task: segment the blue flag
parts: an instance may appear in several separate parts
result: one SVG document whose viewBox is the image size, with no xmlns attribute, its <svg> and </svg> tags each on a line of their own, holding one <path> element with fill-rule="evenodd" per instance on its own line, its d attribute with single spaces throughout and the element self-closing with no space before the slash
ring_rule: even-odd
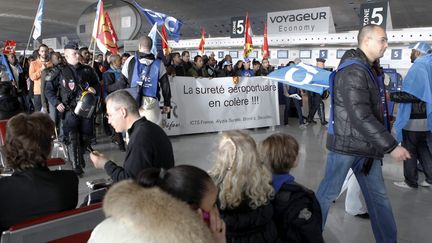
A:
<svg viewBox="0 0 432 243">
<path fill-rule="evenodd" d="M 153 26 L 156 22 L 158 26 L 165 25 L 165 27 L 169 35 L 177 42 L 179 41 L 180 37 L 180 30 L 182 26 L 183 22 L 182 21 L 175 18 L 162 13 L 156 12 L 149 9 L 144 8 L 135 1 L 134 2 L 134 3 L 138 9 L 142 12 L 152 26 Z"/>
<path fill-rule="evenodd" d="M 40 0 L 40 1 L 37 13 L 35 17 L 34 24 L 33 39 L 36 40 L 41 36 L 43 15 L 44 5 L 44 0 Z"/>
<path fill-rule="evenodd" d="M 406 92 L 418 98 L 426 103 L 427 120 L 427 124 L 430 131 L 432 131 L 432 54 L 428 54 L 417 58 L 409 70 L 402 83 L 402 91 Z M 396 138 L 399 142 L 402 141 L 402 130 L 407 124 L 410 118 L 411 111 L 412 107 L 412 103 L 401 103 L 399 106 L 397 116 L 395 121 L 394 126 L 396 133 Z"/>
<path fill-rule="evenodd" d="M 301 89 L 310 91 L 321 94 L 329 88 L 329 77 L 332 72 L 302 63 L 299 64 L 286 67 L 271 72 L 268 76 L 264 77 L 265 78 L 277 81 Z"/>
<path fill-rule="evenodd" d="M 13 72 L 12 72 L 6 57 L 3 53 L 2 56 L 0 60 L 0 72 L 5 73 L 6 73 L 9 79 L 10 80 L 0 80 L 3 81 L 10 81 L 14 80 Z"/>
</svg>

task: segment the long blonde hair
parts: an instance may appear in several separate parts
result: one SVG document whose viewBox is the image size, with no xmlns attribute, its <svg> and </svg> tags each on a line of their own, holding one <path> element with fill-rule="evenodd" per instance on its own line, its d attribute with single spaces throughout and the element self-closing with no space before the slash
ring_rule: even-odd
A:
<svg viewBox="0 0 432 243">
<path fill-rule="evenodd" d="M 249 206 L 254 209 L 260 206 L 267 204 L 274 195 L 274 191 L 271 185 L 271 174 L 266 165 L 259 160 L 256 143 L 252 137 L 243 131 L 231 131 L 224 132 L 218 146 L 215 165 L 210 173 L 219 189 L 219 200 L 221 209 L 238 207 L 243 200 L 249 200 Z"/>
</svg>

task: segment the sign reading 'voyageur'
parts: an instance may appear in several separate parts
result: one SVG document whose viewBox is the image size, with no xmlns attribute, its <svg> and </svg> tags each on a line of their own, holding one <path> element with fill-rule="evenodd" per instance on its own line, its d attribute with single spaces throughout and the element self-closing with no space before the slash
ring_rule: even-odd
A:
<svg viewBox="0 0 432 243">
<path fill-rule="evenodd" d="M 328 33 L 335 32 L 334 24 L 330 7 L 323 7 L 321 8 L 316 8 L 286 11 L 268 13 L 267 20 L 268 31 L 268 35 L 284 35 L 292 33 Z"/>
</svg>

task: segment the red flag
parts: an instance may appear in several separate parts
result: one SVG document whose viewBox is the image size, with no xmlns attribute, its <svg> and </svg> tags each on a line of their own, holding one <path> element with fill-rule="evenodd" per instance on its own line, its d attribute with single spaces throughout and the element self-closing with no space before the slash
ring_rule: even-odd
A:
<svg viewBox="0 0 432 243">
<path fill-rule="evenodd" d="M 105 54 L 108 50 L 114 54 L 118 53 L 118 48 L 117 43 L 118 39 L 112 24 L 112 22 L 107 12 L 104 11 L 103 1 L 101 1 L 99 12 L 99 16 L 97 32 L 97 39 L 96 39 L 98 47 Z"/>
<path fill-rule="evenodd" d="M 203 28 L 201 34 L 201 39 L 198 47 L 198 51 L 199 49 L 202 55 L 204 54 L 205 37 L 205 33 Z"/>
<path fill-rule="evenodd" d="M 269 49 L 268 45 L 267 28 L 265 23 L 264 30 L 264 39 L 262 49 L 262 56 L 263 60 L 265 58 L 269 58 Z"/>
<path fill-rule="evenodd" d="M 252 35 L 251 26 L 250 26 L 248 14 L 246 15 L 245 26 L 245 35 L 244 52 L 244 57 L 248 57 L 250 53 L 253 49 L 252 42 Z"/>
<path fill-rule="evenodd" d="M 108 28 L 111 34 L 112 38 L 112 39 L 114 42 L 117 49 L 119 48 L 117 46 L 118 38 L 115 31 L 111 20 L 108 14 L 108 12 L 105 12 L 106 23 L 108 26 Z"/>
<path fill-rule="evenodd" d="M 6 40 L 4 46 L 3 50 L 3 54 L 15 53 L 16 45 L 16 41 L 14 40 Z"/>
<path fill-rule="evenodd" d="M 168 44 L 167 34 L 165 29 L 165 25 L 162 25 L 162 47 L 164 55 L 167 56 L 169 55 L 171 51 Z"/>
</svg>

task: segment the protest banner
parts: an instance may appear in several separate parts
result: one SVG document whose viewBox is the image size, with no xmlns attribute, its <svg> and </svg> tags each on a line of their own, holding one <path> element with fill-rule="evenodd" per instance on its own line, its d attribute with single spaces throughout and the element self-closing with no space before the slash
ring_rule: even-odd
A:
<svg viewBox="0 0 432 243">
<path fill-rule="evenodd" d="M 279 125 L 278 88 L 275 82 L 261 77 L 217 78 L 210 79 L 206 78 L 179 77 L 175 77 L 170 80 L 172 97 L 171 101 L 172 105 L 172 110 L 170 114 L 164 116 L 162 126 L 168 135 L 175 135 L 199 133 L 272 126 Z"/>
</svg>

